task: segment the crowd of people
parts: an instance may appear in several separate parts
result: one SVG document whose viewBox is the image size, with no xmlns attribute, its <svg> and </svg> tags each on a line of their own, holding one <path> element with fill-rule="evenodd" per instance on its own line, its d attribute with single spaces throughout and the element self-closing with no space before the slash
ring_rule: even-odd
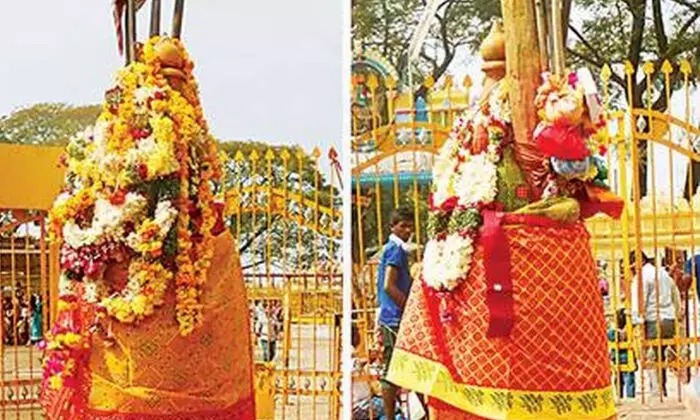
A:
<svg viewBox="0 0 700 420">
<path fill-rule="evenodd" d="M 644 253 L 632 252 L 629 257 L 632 278 L 629 283 L 630 297 L 626 298 L 623 286 L 608 330 L 608 339 L 613 347 L 610 354 L 620 398 L 635 398 L 640 389 L 637 385 L 639 375 L 645 374 L 647 392 L 668 396 L 668 367 L 657 368 L 657 360 L 667 365 L 677 359 L 688 361 L 691 357 L 697 357 L 700 353 L 687 344 L 673 346 L 664 344 L 642 349 L 633 345 L 635 336 L 649 340 L 659 339 L 666 340 L 676 337 L 698 337 L 700 331 L 695 331 L 690 320 L 694 318 L 693 311 L 698 311 L 698 305 L 694 301 L 700 302 L 700 294 L 697 287 L 699 254 L 688 260 L 684 255 L 666 251 L 667 256 L 658 260 Z M 685 383 L 697 383 L 697 373 L 694 380 L 692 370 L 675 368 L 671 371 Z M 606 303 L 610 302 L 609 284 L 603 273 L 601 269 L 600 291 Z M 641 272 L 636 273 L 639 265 Z M 621 263 L 620 272 L 624 271 Z"/>
<path fill-rule="evenodd" d="M 2 297 L 2 313 L 3 317 L 2 332 L 2 342 L 6 345 L 32 345 L 37 343 L 43 339 L 42 299 L 40 295 L 35 293 L 31 294 L 26 294 L 26 289 L 19 285 L 15 285 L 14 289 L 12 289 Z"/>
</svg>

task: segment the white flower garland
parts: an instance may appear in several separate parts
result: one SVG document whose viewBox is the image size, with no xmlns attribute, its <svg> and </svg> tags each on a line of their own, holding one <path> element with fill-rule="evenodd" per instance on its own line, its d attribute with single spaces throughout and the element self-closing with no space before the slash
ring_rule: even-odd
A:
<svg viewBox="0 0 700 420">
<path fill-rule="evenodd" d="M 497 195 L 497 165 L 501 158 L 500 144 L 494 144 L 490 138 L 486 149 L 480 153 L 473 155 L 469 147 L 473 139 L 472 127 L 480 126 L 488 127 L 494 119 L 504 126 L 510 122 L 510 107 L 503 93 L 502 86 L 498 85 L 492 92 L 487 103 L 489 114 L 485 114 L 481 108 L 476 113 L 472 112 L 466 113 L 456 121 L 450 136 L 436 156 L 433 169 L 433 206 L 439 209 L 446 201 L 457 197 L 457 205 L 467 208 L 493 203 Z M 425 248 L 422 277 L 424 282 L 431 288 L 441 291 L 452 291 L 467 277 L 471 266 L 476 237 L 475 231 L 466 230 L 458 232 L 450 232 L 445 236 L 440 235 L 429 240 Z"/>
<path fill-rule="evenodd" d="M 430 287 L 437 290 L 453 290 L 466 276 L 469 270 L 472 255 L 474 250 L 473 245 L 474 242 L 472 237 L 468 235 L 461 235 L 456 232 L 447 236 L 444 240 L 436 239 L 430 239 L 426 245 L 423 267 L 423 281 Z"/>
<path fill-rule="evenodd" d="M 486 152 L 475 155 L 471 155 L 460 165 L 460 169 L 456 183 L 456 189 L 458 193 L 460 205 L 467 206 L 479 203 L 490 203 L 494 201 L 497 193 L 497 169 L 495 164 L 488 157 Z"/>
<path fill-rule="evenodd" d="M 65 243 L 74 249 L 95 244 L 99 241 L 111 239 L 121 239 L 123 232 L 123 225 L 125 221 L 131 220 L 145 209 L 147 203 L 144 197 L 135 193 L 128 193 L 125 197 L 125 202 L 120 205 L 114 205 L 107 200 L 101 198 L 96 200 L 94 215 L 91 225 L 84 229 L 80 227 L 73 221 L 67 221 L 63 227 L 63 235 Z"/>
<path fill-rule="evenodd" d="M 140 252 L 141 248 L 149 242 L 157 241 L 158 242 L 162 242 L 166 237 L 177 217 L 178 212 L 170 200 L 167 200 L 158 202 L 155 212 L 154 219 L 145 221 L 145 223 L 157 225 L 158 229 L 157 234 L 153 237 L 147 239 L 138 234 L 139 229 L 129 234 L 126 240 L 127 245 L 135 251 Z"/>
</svg>

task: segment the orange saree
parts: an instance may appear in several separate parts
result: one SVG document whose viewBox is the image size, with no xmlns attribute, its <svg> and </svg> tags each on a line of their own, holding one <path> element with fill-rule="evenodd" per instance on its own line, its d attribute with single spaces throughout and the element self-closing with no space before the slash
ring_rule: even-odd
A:
<svg viewBox="0 0 700 420">
<path fill-rule="evenodd" d="M 146 419 L 161 420 L 183 419 L 193 420 L 254 419 L 253 369 L 247 301 L 240 264 L 233 238 L 227 231 L 215 237 L 215 250 L 202 295 L 204 322 L 198 330 L 186 337 L 180 336 L 173 312 L 175 298 L 173 290 L 169 290 L 162 308 L 137 326 L 114 322 L 111 326 L 111 337 L 108 341 L 101 334 L 93 334 L 88 365 L 82 376 L 83 383 L 72 390 L 66 387 L 58 391 L 45 390 L 42 400 L 48 419 L 110 419 L 127 420 Z"/>
</svg>

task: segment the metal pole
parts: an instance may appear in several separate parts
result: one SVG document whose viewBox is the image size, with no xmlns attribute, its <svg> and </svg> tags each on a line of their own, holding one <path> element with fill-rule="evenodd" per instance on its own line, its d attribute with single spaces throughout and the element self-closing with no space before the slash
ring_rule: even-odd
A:
<svg viewBox="0 0 700 420">
<path fill-rule="evenodd" d="M 415 60 L 419 57 L 424 41 L 429 34 L 429 30 L 431 26 L 441 2 L 440 0 L 430 0 L 424 9 L 423 13 L 409 44 L 408 53 L 408 64 L 410 67 L 410 62 Z"/>
<path fill-rule="evenodd" d="M 136 35 L 136 24 L 135 19 L 136 11 L 135 0 L 127 0 L 126 5 L 125 21 L 126 43 L 126 63 L 127 65 L 134 61 L 136 57 L 135 47 Z"/>
<path fill-rule="evenodd" d="M 160 33 L 161 8 L 161 0 L 152 0 L 151 14 L 150 27 L 150 37 L 158 36 Z"/>
<path fill-rule="evenodd" d="M 184 0 L 176 0 L 175 5 L 173 19 L 173 23 L 172 34 L 173 38 L 179 39 L 181 36 L 183 18 L 184 6 Z"/>
</svg>

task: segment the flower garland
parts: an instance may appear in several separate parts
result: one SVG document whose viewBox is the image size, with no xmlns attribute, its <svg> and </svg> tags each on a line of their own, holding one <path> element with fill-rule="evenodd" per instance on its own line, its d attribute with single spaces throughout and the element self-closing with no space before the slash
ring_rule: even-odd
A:
<svg viewBox="0 0 700 420">
<path fill-rule="evenodd" d="M 145 44 L 137 61 L 118 71 L 115 85 L 106 92 L 102 111 L 95 125 L 73 136 L 61 160 L 67 168 L 65 186 L 49 214 L 50 239 L 62 243 L 60 255 L 61 274 L 60 297 L 59 311 L 75 314 L 75 306 L 81 301 L 94 304 L 94 323 L 106 317 L 125 323 L 136 323 L 152 314 L 164 302 L 166 291 L 172 287 L 175 293 L 175 315 L 182 335 L 189 335 L 202 321 L 201 291 L 213 254 L 213 239 L 211 230 L 217 220 L 213 210 L 214 190 L 220 183 L 222 175 L 216 142 L 210 135 L 197 96 L 197 88 L 192 73 L 193 65 L 179 40 L 155 37 Z M 72 366 L 79 362 L 82 351 L 89 341 L 90 330 L 56 330 L 47 337 L 46 384 L 53 387 L 68 384 Z M 109 265 L 127 263 L 125 284 L 111 284 L 115 279 L 105 274 Z"/>
<path fill-rule="evenodd" d="M 497 167 L 506 144 L 506 127 L 510 120 L 510 111 L 504 86 L 500 82 L 488 96 L 488 100 L 475 111 L 459 118 L 454 125 L 450 136 L 436 157 L 433 172 L 433 189 L 430 199 L 430 211 L 428 223 L 429 238 L 424 255 L 422 279 L 430 287 L 439 291 L 452 291 L 468 276 L 478 231 L 482 223 L 481 210 L 485 207 L 493 204 L 497 194 Z"/>
<path fill-rule="evenodd" d="M 55 326 L 46 334 L 46 339 L 39 344 L 40 349 L 48 351 L 50 355 L 44 362 L 43 376 L 42 383 L 44 388 L 56 390 L 66 386 L 74 388 L 78 388 L 80 374 L 78 370 L 83 368 L 88 362 L 90 345 L 89 338 L 81 328 L 82 312 L 75 296 L 62 296 L 57 303 L 58 319 Z"/>
</svg>

